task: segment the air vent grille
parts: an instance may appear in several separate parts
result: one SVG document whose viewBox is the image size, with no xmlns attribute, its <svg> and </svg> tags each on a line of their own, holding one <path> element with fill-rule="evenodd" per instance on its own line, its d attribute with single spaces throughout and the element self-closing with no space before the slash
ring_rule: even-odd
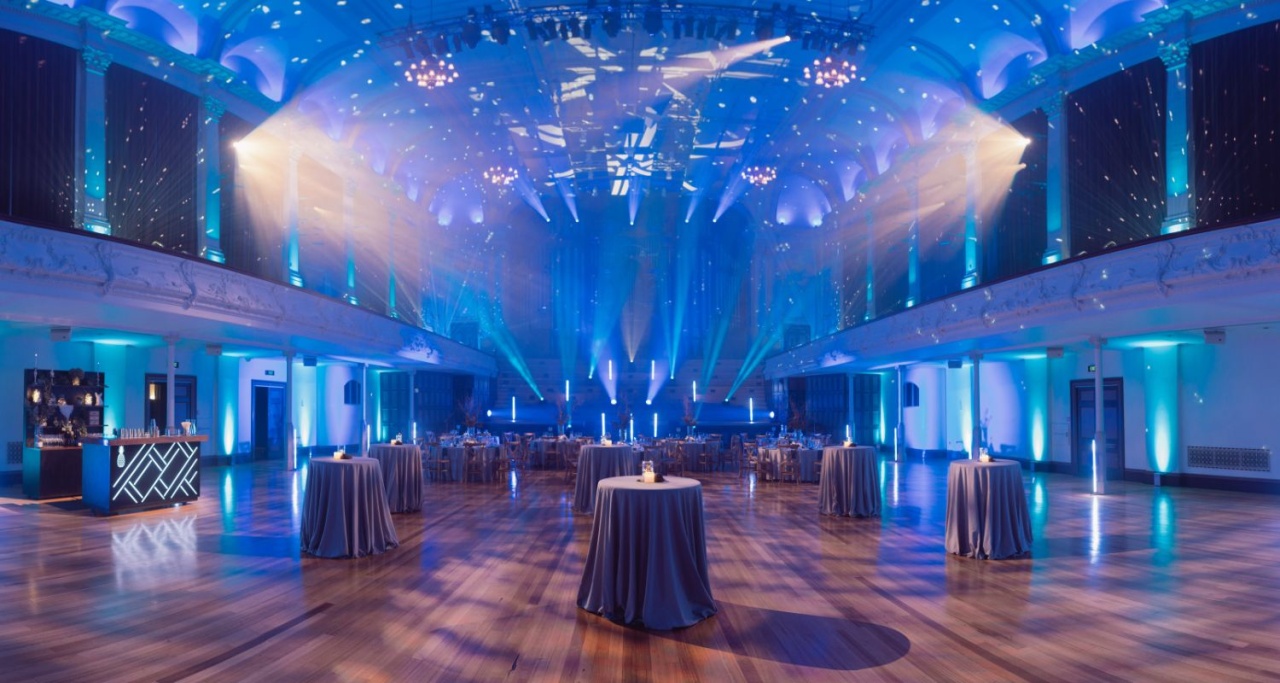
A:
<svg viewBox="0 0 1280 683">
<path fill-rule="evenodd" d="M 1244 448 L 1188 446 L 1188 467 L 1195 468 L 1263 472 L 1271 472 L 1270 450 L 1266 448 Z"/>
<path fill-rule="evenodd" d="M 23 449 L 24 445 L 22 441 L 12 441 L 7 442 L 6 457 L 6 465 L 22 465 Z"/>
</svg>

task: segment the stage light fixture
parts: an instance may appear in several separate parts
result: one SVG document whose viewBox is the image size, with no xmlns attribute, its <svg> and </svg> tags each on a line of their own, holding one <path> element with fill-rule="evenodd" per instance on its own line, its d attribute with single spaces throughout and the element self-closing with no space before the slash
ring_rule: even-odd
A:
<svg viewBox="0 0 1280 683">
<path fill-rule="evenodd" d="M 621 10 L 611 7 L 604 13 L 602 22 L 605 33 L 610 37 L 617 37 L 621 27 Z"/>
<path fill-rule="evenodd" d="M 772 40 L 774 33 L 774 19 L 770 16 L 762 15 L 758 15 L 756 19 L 755 34 L 756 41 L 763 41 Z"/>
<path fill-rule="evenodd" d="M 650 0 L 643 16 L 642 25 L 646 32 L 653 36 L 662 32 L 663 28 L 663 19 L 661 6 L 657 0 Z"/>
<path fill-rule="evenodd" d="M 495 41 L 500 45 L 507 45 L 511 33 L 510 22 L 505 18 L 497 18 L 492 22 L 491 34 Z"/>
<path fill-rule="evenodd" d="M 461 30 L 461 38 L 468 48 L 474 49 L 478 44 L 481 38 L 481 32 L 478 14 L 474 7 L 467 9 L 467 14 Z"/>
<path fill-rule="evenodd" d="M 527 31 L 527 36 L 529 40 L 536 40 L 539 36 L 539 28 L 536 21 L 531 16 L 525 20 L 524 25 Z"/>
</svg>

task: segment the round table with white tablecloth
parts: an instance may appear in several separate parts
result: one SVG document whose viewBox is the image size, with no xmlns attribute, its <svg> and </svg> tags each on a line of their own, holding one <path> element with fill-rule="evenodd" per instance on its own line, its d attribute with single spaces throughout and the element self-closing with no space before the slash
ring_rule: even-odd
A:
<svg viewBox="0 0 1280 683">
<path fill-rule="evenodd" d="M 577 603 L 583 609 L 623 623 L 640 624 L 651 629 L 670 629 L 689 626 L 718 612 L 710 588 L 705 538 L 701 484 L 697 480 L 671 476 L 661 483 L 641 483 L 635 475 L 602 479 L 598 485 L 594 520 Z"/>
<path fill-rule="evenodd" d="M 605 478 L 639 474 L 635 453 L 628 444 L 606 446 L 602 445 L 584 445 L 580 450 L 577 467 L 577 474 L 573 510 L 577 512 L 591 513 L 593 509 L 598 482 Z"/>
<path fill-rule="evenodd" d="M 382 444 L 375 444 L 370 447 L 369 457 L 379 461 L 382 472 L 389 507 L 392 513 L 415 512 L 422 509 L 423 473 L 421 452 L 416 445 Z"/>
<path fill-rule="evenodd" d="M 819 508 L 821 514 L 864 517 L 880 514 L 881 499 L 876 452 L 873 447 L 840 447 L 824 447 L 820 483 Z"/>
<path fill-rule="evenodd" d="M 950 464 L 948 476 L 945 534 L 946 552 L 981 559 L 999 559 L 1018 556 L 1030 552 L 1032 540 L 1031 525 L 1019 462 L 1006 460 L 984 463 L 972 460 L 957 460 Z"/>
<path fill-rule="evenodd" d="M 375 459 L 358 457 L 346 459 L 315 458 L 310 461 L 301 520 L 300 539 L 303 552 L 320 557 L 359 557 L 381 553 L 399 545 L 386 500 L 385 486 L 379 462 Z"/>
</svg>

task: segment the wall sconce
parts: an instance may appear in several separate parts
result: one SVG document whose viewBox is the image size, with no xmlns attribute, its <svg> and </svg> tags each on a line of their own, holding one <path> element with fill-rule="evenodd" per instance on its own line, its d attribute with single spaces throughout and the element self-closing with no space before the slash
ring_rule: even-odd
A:
<svg viewBox="0 0 1280 683">
<path fill-rule="evenodd" d="M 150 383 L 149 382 L 148 399 L 154 402 L 156 399 L 156 386 L 154 382 Z"/>
<path fill-rule="evenodd" d="M 30 399 L 31 403 L 35 404 L 39 404 L 41 399 L 41 393 L 39 389 L 40 388 L 32 387 L 30 391 Z"/>
</svg>

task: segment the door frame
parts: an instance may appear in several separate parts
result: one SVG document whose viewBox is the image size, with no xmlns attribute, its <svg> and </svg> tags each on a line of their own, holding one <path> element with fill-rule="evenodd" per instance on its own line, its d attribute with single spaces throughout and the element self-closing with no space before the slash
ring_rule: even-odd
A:
<svg viewBox="0 0 1280 683">
<path fill-rule="evenodd" d="M 250 452 L 256 460 L 258 454 L 257 433 L 258 422 L 257 411 L 257 392 L 259 388 L 280 390 L 282 393 L 286 393 L 286 384 L 282 382 L 261 380 L 251 380 L 250 387 Z M 264 459 L 271 459 L 271 452 L 268 444 L 263 444 Z M 287 451 L 287 444 L 288 434 L 283 434 L 282 439 L 283 448 Z M 287 424 L 284 424 L 284 415 L 282 411 L 281 418 L 281 431 L 284 432 L 287 428 Z M 288 401 L 287 394 L 283 400 Z M 284 456 L 284 451 L 279 455 Z"/>
<path fill-rule="evenodd" d="M 1096 384 L 1093 379 L 1070 380 L 1071 452 L 1073 469 L 1076 476 L 1092 476 L 1091 462 L 1086 461 L 1086 456 L 1079 452 L 1080 436 L 1078 432 L 1081 415 L 1078 409 L 1080 390 L 1094 390 Z M 1117 390 L 1117 414 L 1118 418 L 1116 451 L 1113 461 L 1104 463 L 1107 480 L 1121 478 L 1125 470 L 1124 393 L 1123 377 L 1103 377 L 1103 394 L 1111 387 Z M 1107 457 L 1104 450 L 1103 458 Z M 1103 400 L 1101 396 L 1096 400 Z"/>
</svg>

